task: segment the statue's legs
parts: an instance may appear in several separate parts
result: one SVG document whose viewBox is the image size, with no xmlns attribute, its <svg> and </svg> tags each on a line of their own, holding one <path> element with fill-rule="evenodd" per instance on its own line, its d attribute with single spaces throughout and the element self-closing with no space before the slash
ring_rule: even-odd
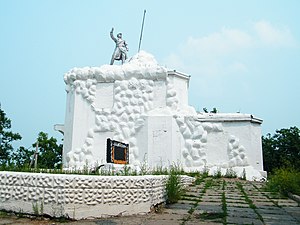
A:
<svg viewBox="0 0 300 225">
<path fill-rule="evenodd" d="M 125 54 L 123 53 L 121 54 L 122 64 L 126 63 L 125 62 Z"/>
<path fill-rule="evenodd" d="M 113 65 L 114 61 L 114 54 L 111 59 L 110 65 Z"/>
</svg>

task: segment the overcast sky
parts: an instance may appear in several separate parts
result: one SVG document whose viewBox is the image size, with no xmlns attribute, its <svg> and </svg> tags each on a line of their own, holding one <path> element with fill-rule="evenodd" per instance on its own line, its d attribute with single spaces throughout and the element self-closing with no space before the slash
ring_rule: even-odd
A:
<svg viewBox="0 0 300 225">
<path fill-rule="evenodd" d="M 199 111 L 205 107 L 210 111 L 214 106 L 221 112 L 238 112 L 252 114 L 264 120 L 261 133 L 274 133 L 276 129 L 287 128 L 294 126 L 300 127 L 300 1 L 258 0 L 196 1 L 142 1 L 58 0 L 0 0 L 0 99 L 1 107 L 12 121 L 12 130 L 21 134 L 24 139 L 18 143 L 28 148 L 35 141 L 40 130 L 46 132 L 60 140 L 62 136 L 53 129 L 53 124 L 64 124 L 66 96 L 63 75 L 73 67 L 98 66 L 109 63 L 115 45 L 108 35 L 113 26 L 116 33 L 121 31 L 129 46 L 129 58 L 137 53 L 143 10 L 147 9 L 142 44 L 142 49 L 154 55 L 159 64 L 191 75 L 189 95 L 189 103 Z"/>
</svg>

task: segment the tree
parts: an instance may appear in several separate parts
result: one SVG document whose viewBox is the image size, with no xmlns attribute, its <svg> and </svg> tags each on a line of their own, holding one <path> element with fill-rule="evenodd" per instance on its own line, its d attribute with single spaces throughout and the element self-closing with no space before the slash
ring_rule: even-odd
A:
<svg viewBox="0 0 300 225">
<path fill-rule="evenodd" d="M 29 166 L 31 162 L 31 160 L 34 154 L 34 150 L 28 149 L 24 148 L 26 147 L 21 146 L 15 151 L 12 157 L 14 168 L 14 169 L 18 170 L 19 169 L 29 168 Z"/>
<path fill-rule="evenodd" d="M 262 137 L 262 147 L 263 151 L 264 169 L 269 172 L 273 172 L 275 168 L 290 167 L 298 169 L 300 168 L 300 130 L 296 127 L 291 127 L 287 129 L 276 130 L 274 135 L 268 134 Z"/>
<path fill-rule="evenodd" d="M 11 121 L 7 116 L 6 118 L 6 114 L 1 108 L 1 103 L 0 105 L 0 165 L 7 165 L 11 163 L 11 157 L 13 150 L 12 142 L 14 141 L 21 140 L 22 136 L 18 133 L 14 133 L 10 130 L 11 128 Z"/>
<path fill-rule="evenodd" d="M 57 141 L 54 137 L 48 138 L 48 134 L 43 132 L 40 132 L 37 139 L 39 148 L 38 151 L 38 157 L 37 164 L 38 168 L 52 169 L 56 168 L 60 168 L 62 164 L 62 144 L 57 144 Z M 36 141 L 32 146 L 35 147 L 36 145 Z"/>
</svg>

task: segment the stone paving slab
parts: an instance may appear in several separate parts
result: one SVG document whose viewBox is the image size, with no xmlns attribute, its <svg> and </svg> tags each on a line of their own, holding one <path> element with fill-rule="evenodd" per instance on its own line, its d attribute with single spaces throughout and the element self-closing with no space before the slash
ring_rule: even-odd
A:
<svg viewBox="0 0 300 225">
<path fill-rule="evenodd" d="M 300 205 L 296 202 L 297 201 L 292 200 L 278 200 L 276 201 L 279 206 L 283 206 L 296 207 Z"/>
<path fill-rule="evenodd" d="M 257 219 L 247 218 L 231 217 L 227 217 L 227 224 L 230 225 L 228 224 L 243 225 L 247 225 L 251 224 L 256 225 L 264 225 L 264 224 L 261 220 Z"/>
<path fill-rule="evenodd" d="M 265 225 L 299 225 L 299 224 L 297 221 L 296 223 L 294 222 L 282 223 L 284 222 L 271 220 L 266 220 L 265 222 L 264 220 Z"/>
<path fill-rule="evenodd" d="M 228 209 L 227 210 L 227 215 L 230 217 L 237 217 L 246 218 L 259 219 L 258 215 L 257 215 L 253 209 L 247 208 L 230 208 Z"/>
<path fill-rule="evenodd" d="M 198 205 L 195 209 L 194 213 L 198 213 L 199 214 L 205 212 L 209 212 L 222 213 L 223 211 L 222 206 L 220 205 Z"/>
<path fill-rule="evenodd" d="M 298 221 L 299 221 L 299 225 L 300 223 L 300 207 L 283 207 L 283 210 L 286 212 Z"/>
<path fill-rule="evenodd" d="M 239 212 L 238 214 L 234 212 L 232 212 L 228 213 L 228 217 L 237 217 L 242 218 L 255 219 L 259 219 L 258 215 L 253 211 L 254 212 Z"/>
<path fill-rule="evenodd" d="M 244 197 L 243 196 L 238 194 L 227 193 L 225 194 L 227 198 L 236 199 L 244 199 Z"/>
<path fill-rule="evenodd" d="M 234 207 L 228 207 L 227 205 L 227 212 L 237 212 L 235 213 L 244 212 L 253 212 L 254 210 L 250 208 L 246 208 Z"/>
<path fill-rule="evenodd" d="M 246 203 L 241 203 L 229 202 L 228 201 L 227 206 L 232 207 L 244 208 L 248 208 L 250 206 Z"/>
<path fill-rule="evenodd" d="M 269 198 L 263 195 L 248 195 L 249 198 L 253 200 L 256 200 L 261 201 L 259 200 L 264 201 L 270 201 Z"/>
<path fill-rule="evenodd" d="M 191 205 L 194 203 L 188 200 L 179 200 L 178 203 L 175 204 L 191 204 Z"/>
<path fill-rule="evenodd" d="M 174 210 L 179 209 L 188 210 L 194 206 L 191 204 L 184 204 L 176 203 L 174 204 L 169 205 L 168 204 L 167 209 L 172 209 Z"/>
<path fill-rule="evenodd" d="M 269 214 L 282 215 L 286 215 L 286 212 L 277 207 L 273 207 L 275 208 L 265 208 L 267 209 L 261 208 L 263 209 L 258 208 L 257 211 L 258 213 L 262 215 L 263 214 Z"/>
<path fill-rule="evenodd" d="M 201 224 L 206 225 L 223 225 L 223 223 L 215 222 L 201 221 L 189 221 L 184 224 L 186 225 L 197 225 Z"/>
<path fill-rule="evenodd" d="M 288 214 L 283 215 L 281 214 L 277 215 L 279 214 L 266 214 L 262 213 L 261 216 L 262 216 L 264 220 L 271 220 L 282 221 L 282 223 L 284 223 L 288 224 L 288 222 L 297 222 L 297 220 Z"/>
<path fill-rule="evenodd" d="M 269 201 L 253 201 L 253 204 L 257 206 L 258 208 L 262 206 L 275 206 L 275 204 L 273 202 Z"/>
<path fill-rule="evenodd" d="M 163 214 L 172 214 L 183 215 L 187 215 L 188 211 L 187 209 L 164 209 L 162 213 Z"/>
<path fill-rule="evenodd" d="M 229 203 L 236 203 L 239 204 L 237 203 L 243 204 L 247 204 L 245 200 L 243 199 L 236 199 L 226 198 L 227 205 Z"/>
<path fill-rule="evenodd" d="M 171 214 L 167 213 L 159 214 L 152 214 L 149 218 L 149 219 L 154 220 L 167 220 L 178 221 L 182 221 L 183 219 L 184 218 L 188 216 L 188 213 L 186 212 L 183 214 L 184 213 L 180 214 Z"/>
<path fill-rule="evenodd" d="M 208 205 L 221 206 L 222 205 L 221 201 L 215 202 L 217 201 L 202 201 L 198 203 L 198 206 L 203 205 Z"/>
<path fill-rule="evenodd" d="M 179 224 L 184 225 L 204 224 L 211 225 L 218 225 L 222 224 L 226 218 L 227 224 L 250 224 L 261 225 L 264 223 L 258 218 L 262 217 L 266 225 L 282 225 L 286 224 L 291 225 L 297 224 L 300 225 L 300 208 L 297 202 L 283 197 L 277 193 L 263 192 L 253 186 L 251 182 L 234 179 L 215 179 L 208 178 L 199 185 L 189 187 L 184 200 L 181 200 L 177 203 L 166 206 L 160 209 L 159 213 L 150 213 L 146 215 L 107 218 L 91 220 L 69 221 L 66 223 L 62 223 L 45 220 L 33 220 L 26 218 L 12 218 L 0 217 L 0 225 L 32 225 L 56 225 L 60 224 L 67 225 L 142 225 L 175 225 Z M 256 207 L 255 211 L 251 208 L 237 185 L 237 181 L 242 185 L 248 197 Z M 224 192 L 227 208 L 227 217 L 224 219 L 224 212 L 222 208 L 222 198 Z M 204 189 L 205 184 L 209 180 L 210 185 Z M 263 187 L 262 183 L 254 184 L 258 187 Z M 227 182 L 223 191 L 223 181 Z"/>
<path fill-rule="evenodd" d="M 203 202 L 220 202 L 222 198 L 221 197 L 215 198 L 217 197 L 202 197 L 201 200 Z"/>
<path fill-rule="evenodd" d="M 223 212 L 219 213 L 220 212 L 206 212 L 196 213 L 194 212 L 191 217 L 189 221 L 194 222 L 204 222 L 219 223 L 223 224 L 224 217 Z"/>
</svg>

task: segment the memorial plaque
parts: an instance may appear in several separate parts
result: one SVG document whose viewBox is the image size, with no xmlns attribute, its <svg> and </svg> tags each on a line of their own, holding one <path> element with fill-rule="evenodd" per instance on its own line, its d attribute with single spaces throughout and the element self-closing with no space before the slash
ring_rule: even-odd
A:
<svg viewBox="0 0 300 225">
<path fill-rule="evenodd" d="M 112 140 L 108 138 L 107 141 L 107 163 L 124 164 L 128 164 L 129 162 L 129 144 L 126 144 L 118 141 Z"/>
</svg>

